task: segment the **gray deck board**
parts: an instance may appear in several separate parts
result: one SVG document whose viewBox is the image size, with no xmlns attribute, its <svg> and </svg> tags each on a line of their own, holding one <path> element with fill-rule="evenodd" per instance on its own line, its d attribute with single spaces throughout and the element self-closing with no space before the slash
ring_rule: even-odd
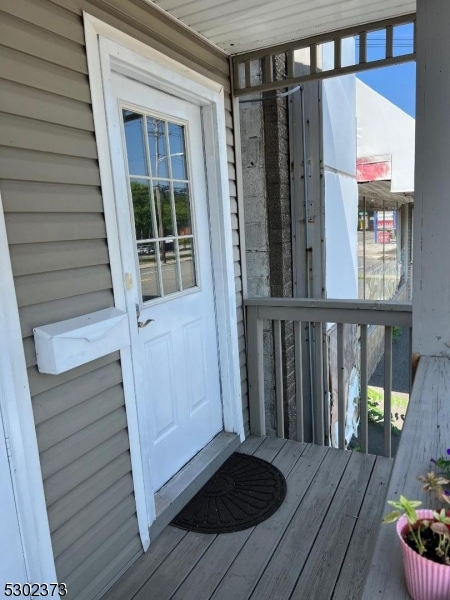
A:
<svg viewBox="0 0 450 600">
<path fill-rule="evenodd" d="M 299 502 L 306 492 L 327 453 L 327 449 L 319 446 L 308 446 L 302 455 L 302 459 L 298 461 L 287 479 L 288 486 L 286 499 L 282 506 L 271 518 L 257 526 L 243 549 L 224 578 L 213 596 L 213 600 L 226 600 L 230 598 L 234 600 L 242 600 L 249 597 L 260 577 L 263 573 L 276 547 L 298 506 Z"/>
<path fill-rule="evenodd" d="M 254 529 L 248 529 L 243 531 L 215 537 L 214 541 L 208 549 L 197 568 L 190 573 L 173 597 L 173 600 L 201 600 L 205 597 L 209 599 L 236 556 Z M 286 445 L 287 441 L 277 438 L 266 437 L 261 445 L 257 447 L 253 454 L 258 457 L 269 462 L 274 462 L 280 455 Z M 279 466 L 286 476 L 293 460 L 286 459 L 281 461 L 285 468 Z"/>
<path fill-rule="evenodd" d="M 129 599 L 134 598 L 139 591 L 156 570 L 179 543 L 187 534 L 187 532 L 173 527 L 168 527 L 160 536 L 157 543 L 151 545 L 147 553 L 140 558 L 112 588 L 106 597 L 109 600 Z"/>
<path fill-rule="evenodd" d="M 359 516 L 348 548 L 334 593 L 333 600 L 360 600 L 361 591 L 370 563 L 367 557 L 371 554 L 380 525 L 383 509 L 383 505 L 380 499 L 385 497 L 387 486 L 393 463 L 393 459 L 378 457 L 376 461 Z"/>
<path fill-rule="evenodd" d="M 379 505 L 380 489 L 386 490 L 392 460 L 268 437 L 250 437 L 237 449 L 271 462 L 286 475 L 288 486 L 286 499 L 278 511 L 266 521 L 251 529 L 224 535 L 211 535 L 188 532 L 169 526 L 153 543 L 150 548 L 110 591 L 106 600 L 250 600 L 358 600 L 368 561 L 363 555 L 366 549 L 370 550 L 379 520 L 380 509 Z"/>
<path fill-rule="evenodd" d="M 251 528 L 244 531 L 228 534 L 224 536 L 217 536 L 198 566 L 183 583 L 173 597 L 173 600 L 201 600 L 210 598 L 236 558 L 244 545 L 255 529 Z M 253 454 L 258 457 L 273 463 L 288 478 L 290 472 L 306 448 L 306 444 L 297 444 L 293 442 L 287 442 L 278 438 L 266 438 Z"/>
<path fill-rule="evenodd" d="M 301 600 L 302 598 L 328 600 L 332 597 L 335 586 L 345 554 L 359 515 L 360 510 L 372 472 L 375 460 L 374 456 L 358 453 L 352 453 L 330 507 L 291 597 L 294 600 Z"/>
<path fill-rule="evenodd" d="M 342 476 L 350 457 L 350 453 L 329 449 L 311 485 L 295 513 L 284 535 L 251 596 L 252 600 L 284 600 L 290 597 L 303 566 L 311 551 L 324 519 L 332 502 Z"/>
</svg>

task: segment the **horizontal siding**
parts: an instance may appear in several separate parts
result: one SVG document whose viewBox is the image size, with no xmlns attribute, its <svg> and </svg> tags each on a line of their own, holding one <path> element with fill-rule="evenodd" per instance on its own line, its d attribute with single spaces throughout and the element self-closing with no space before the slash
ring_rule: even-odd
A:
<svg viewBox="0 0 450 600">
<path fill-rule="evenodd" d="M 235 159 L 228 65 L 226 57 L 139 0 L 0 0 L 0 183 L 17 296 L 54 554 L 59 579 L 67 582 L 70 600 L 93 600 L 143 551 L 138 533 L 120 361 L 118 352 L 58 376 L 39 374 L 32 334 L 35 327 L 85 314 L 114 305 L 87 68 L 81 11 L 86 11 L 220 83 L 225 89 L 227 152 L 236 282 L 236 298 L 242 385 L 246 389 L 245 353 Z M 247 395 L 243 399 L 244 419 L 248 420 Z"/>
<path fill-rule="evenodd" d="M 43 477 L 46 478 L 56 473 L 75 460 L 96 446 L 127 427 L 126 413 L 124 407 L 123 391 L 119 390 L 115 393 L 109 391 L 102 395 L 108 398 L 109 405 L 103 409 L 95 408 L 95 415 L 98 419 L 86 426 L 81 429 L 74 425 L 69 428 L 76 431 L 68 437 L 63 438 L 61 442 L 56 443 L 47 450 L 43 450 L 41 454 L 41 465 Z M 113 407 L 119 404 L 121 405 L 115 411 Z M 97 402 L 98 398 L 94 397 L 93 402 Z M 82 402 L 81 410 L 85 409 Z M 104 412 L 104 417 L 100 414 Z"/>
<path fill-rule="evenodd" d="M 103 213 L 103 202 L 100 189 L 94 186 L 76 185 L 60 185 L 53 183 L 45 183 L 2 180 L 2 199 L 5 213 L 9 212 L 20 213 L 24 212 L 31 213 Z"/>
<path fill-rule="evenodd" d="M 80 102 L 21 84 L 5 80 L 0 80 L 0 105 L 3 112 L 12 115 L 25 117 L 46 123 L 58 124 L 86 131 L 94 131 L 92 112 L 88 104 Z"/>
<path fill-rule="evenodd" d="M 19 307 L 27 306 L 57 299 L 68 298 L 100 290 L 110 289 L 112 285 L 109 266 L 105 266 L 101 265 L 64 271 L 53 272 L 17 277 L 15 281 L 16 287 L 16 294 Z"/>
<path fill-rule="evenodd" d="M 67 440 L 70 436 L 74 435 L 124 405 L 123 391 L 121 385 L 116 385 L 114 388 L 110 388 L 103 392 L 53 417 L 46 420 L 36 427 L 37 435 L 40 450 L 43 452 L 55 446 L 62 441 Z M 50 469 L 45 469 L 48 474 Z M 96 419 L 93 421 L 94 414 Z"/>
<path fill-rule="evenodd" d="M 80 537 L 84 535 L 94 527 L 96 523 L 102 519 L 128 496 L 133 493 L 133 480 L 130 472 L 126 472 L 125 474 L 98 496 L 85 508 L 80 509 L 73 517 L 67 520 L 56 529 L 52 527 L 52 541 L 54 554 L 56 558 L 68 550 L 76 541 Z"/>
<path fill-rule="evenodd" d="M 47 505 L 50 506 L 65 496 L 85 482 L 89 478 L 98 472 L 112 461 L 126 453 L 129 448 L 128 435 L 125 429 L 95 447 L 94 449 L 86 453 L 78 459 L 73 461 L 63 469 L 45 479 L 47 485 L 46 496 Z"/>
<path fill-rule="evenodd" d="M 48 377 L 40 377 L 38 371 L 33 366 L 34 372 L 29 376 L 33 397 L 32 402 L 35 421 L 37 425 L 91 398 L 112 387 L 121 383 L 121 375 L 118 363 L 114 362 L 98 368 L 98 362 L 92 367 L 90 372 L 84 373 L 78 377 L 68 379 L 72 373 L 68 372 L 58 377 L 53 377 L 53 380 Z M 58 385 L 58 379 L 63 382 Z M 64 403 L 60 399 L 64 397 Z M 40 383 L 43 378 L 44 384 Z"/>
<path fill-rule="evenodd" d="M 75 14 L 66 9 L 70 7 L 69 0 L 61 0 L 61 8 L 53 4 L 50 8 L 47 2 L 40 0 L 22 0 L 18 3 L 17 0 L 2 0 L 1 8 L 5 13 L 31 23 L 49 32 L 56 33 L 59 37 L 64 31 L 64 38 L 80 44 L 84 44 L 84 35 L 83 28 L 80 28 L 80 22 L 81 10 L 73 4 Z"/>
<path fill-rule="evenodd" d="M 106 240 L 95 239 L 91 240 L 52 242 L 25 244 L 18 244 L 11 247 L 11 261 L 17 275 L 24 275 L 86 267 L 90 265 L 100 265 L 109 263 L 109 256 Z"/>
<path fill-rule="evenodd" d="M 38 213 L 12 213 L 6 215 L 5 219 L 7 223 L 9 240 L 9 244 L 25 244 L 84 239 L 93 240 L 106 237 L 106 228 L 102 213 Z"/>
<path fill-rule="evenodd" d="M 87 509 L 92 502 L 107 491 L 110 487 L 126 474 L 131 472 L 131 463 L 128 451 L 124 453 L 109 463 L 96 473 L 87 479 L 80 485 L 52 504 L 48 505 L 48 514 L 51 532 L 55 531 L 65 523 L 76 516 L 83 509 Z"/>
<path fill-rule="evenodd" d="M 97 152 L 94 134 L 88 131 L 80 130 L 20 116 L 14 116 L 0 112 L 0 145 L 16 148 L 61 154 L 65 156 L 74 156 L 86 158 L 97 158 Z"/>
<path fill-rule="evenodd" d="M 31 87 L 82 102 L 90 103 L 90 92 L 87 75 L 72 70 L 61 66 L 53 62 L 48 62 L 40 58 L 6 47 L 1 47 L 2 60 L 0 64 L 0 77 L 15 82 L 27 85 Z"/>
<path fill-rule="evenodd" d="M 87 75 L 88 71 L 85 51 L 83 42 L 71 40 L 39 27 L 27 24 L 24 20 L 3 12 L 0 19 L 0 37 L 2 45 L 18 51 L 25 51 L 32 56 L 43 59 L 83 74 Z"/>
<path fill-rule="evenodd" d="M 134 515 L 117 528 L 117 522 L 112 533 L 99 548 L 95 549 L 93 553 L 69 574 L 65 579 L 68 588 L 75 597 L 86 587 L 86 582 L 92 581 L 98 573 L 107 568 L 112 560 L 116 557 L 118 548 L 126 548 L 130 543 L 135 547 L 134 553 L 138 551 L 141 544 L 139 540 L 136 541 L 136 537 L 134 533 L 137 523 L 136 516 Z"/>
<path fill-rule="evenodd" d="M 95 186 L 100 186 L 100 179 L 97 161 L 93 159 L 81 158 L 50 153 L 5 147 L 0 147 L 0 179 L 13 179 L 17 181 L 25 181 L 70 184 L 81 184 Z"/>
<path fill-rule="evenodd" d="M 80 566 L 87 555 L 91 555 L 96 550 L 119 528 L 131 518 L 135 513 L 135 503 L 133 494 L 129 494 L 124 500 L 118 504 L 108 513 L 101 519 L 96 522 L 94 526 L 83 535 L 65 552 L 56 559 L 56 565 L 60 578 L 65 581 L 76 568 Z"/>
</svg>

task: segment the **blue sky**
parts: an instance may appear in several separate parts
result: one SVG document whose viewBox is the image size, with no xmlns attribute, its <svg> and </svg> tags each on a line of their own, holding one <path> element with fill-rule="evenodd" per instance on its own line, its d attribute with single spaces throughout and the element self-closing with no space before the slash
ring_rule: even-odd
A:
<svg viewBox="0 0 450 600">
<path fill-rule="evenodd" d="M 415 105 L 416 65 L 414 61 L 390 67 L 363 72 L 357 75 L 361 80 L 391 101 L 411 116 L 415 117 Z M 412 51 L 412 43 L 413 35 L 411 25 L 394 28 L 394 55 L 406 54 Z M 368 60 L 375 60 L 383 56 L 385 39 L 382 32 L 374 32 L 368 35 Z M 356 50 L 357 54 L 359 50 L 358 44 Z"/>
<path fill-rule="evenodd" d="M 373 70 L 358 74 L 358 78 L 395 104 L 411 116 L 415 117 L 415 91 L 416 69 L 415 63 L 406 63 L 404 64 L 386 68 Z"/>
</svg>

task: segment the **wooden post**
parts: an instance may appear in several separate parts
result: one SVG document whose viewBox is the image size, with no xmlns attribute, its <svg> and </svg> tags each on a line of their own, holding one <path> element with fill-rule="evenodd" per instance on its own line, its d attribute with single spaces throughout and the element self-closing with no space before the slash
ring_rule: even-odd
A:
<svg viewBox="0 0 450 600">
<path fill-rule="evenodd" d="M 450 3 L 446 0 L 419 0 L 417 4 L 417 99 L 416 122 L 416 171 L 414 213 L 414 267 L 413 290 L 413 353 L 428 356 L 450 357 L 450 328 L 449 309 L 450 287 L 450 259 L 448 254 L 450 225 L 450 170 L 448 166 L 448 148 L 450 141 L 450 122 L 448 104 L 450 93 L 450 37 L 448 31 L 448 24 L 450 20 Z"/>
</svg>

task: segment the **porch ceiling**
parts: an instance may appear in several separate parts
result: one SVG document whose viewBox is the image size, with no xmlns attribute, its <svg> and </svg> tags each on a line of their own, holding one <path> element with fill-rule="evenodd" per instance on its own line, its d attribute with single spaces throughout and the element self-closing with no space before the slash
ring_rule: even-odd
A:
<svg viewBox="0 0 450 600">
<path fill-rule="evenodd" d="M 376 209 L 395 209 L 405 203 L 414 203 L 414 193 L 395 193 L 391 192 L 391 183 L 390 179 L 385 181 L 377 181 L 358 183 L 359 200 L 362 201 L 364 197 L 371 203 L 369 208 Z"/>
<path fill-rule="evenodd" d="M 359 25 L 416 12 L 416 0 L 220 0 L 152 0 L 155 4 L 228 53 L 233 54 L 249 51 Z"/>
</svg>

